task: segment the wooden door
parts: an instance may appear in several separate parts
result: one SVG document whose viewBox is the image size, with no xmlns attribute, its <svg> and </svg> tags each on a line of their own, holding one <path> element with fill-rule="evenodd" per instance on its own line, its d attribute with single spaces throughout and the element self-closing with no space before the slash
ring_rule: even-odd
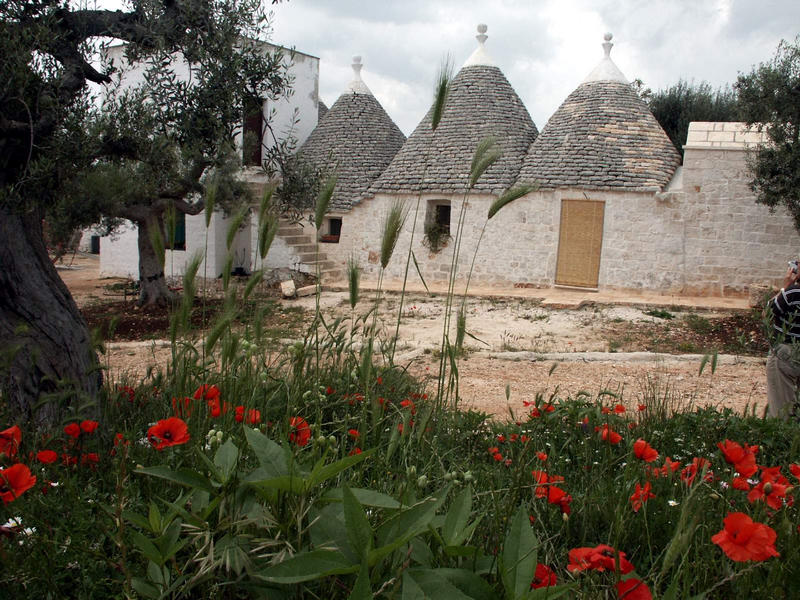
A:
<svg viewBox="0 0 800 600">
<path fill-rule="evenodd" d="M 555 283 L 561 285 L 596 288 L 598 284 L 602 240 L 605 202 L 601 201 L 562 199 L 559 242 Z"/>
</svg>

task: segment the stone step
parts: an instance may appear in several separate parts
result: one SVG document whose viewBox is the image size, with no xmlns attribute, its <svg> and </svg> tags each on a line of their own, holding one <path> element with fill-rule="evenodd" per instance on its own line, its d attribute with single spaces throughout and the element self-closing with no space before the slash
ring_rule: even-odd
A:
<svg viewBox="0 0 800 600">
<path fill-rule="evenodd" d="M 297 256 L 300 262 L 307 264 L 313 263 L 316 261 L 320 261 L 320 262 L 328 260 L 327 255 L 323 252 L 317 253 L 313 251 L 311 252 L 298 252 Z"/>
<path fill-rule="evenodd" d="M 288 236 L 280 236 L 284 241 L 286 243 L 291 246 L 296 246 L 313 245 L 313 240 L 307 235 L 290 235 Z"/>
<path fill-rule="evenodd" d="M 336 263 L 331 260 L 324 259 L 324 260 L 315 261 L 313 260 L 301 260 L 301 264 L 302 264 L 308 267 L 315 273 L 317 265 L 319 265 L 320 271 L 321 273 L 327 269 L 331 269 L 336 267 Z"/>
<path fill-rule="evenodd" d="M 313 243 L 308 243 L 304 244 L 292 244 L 295 248 L 298 253 L 315 253 L 317 249 L 316 245 Z M 324 250 L 320 250 L 320 256 L 325 255 Z"/>
</svg>

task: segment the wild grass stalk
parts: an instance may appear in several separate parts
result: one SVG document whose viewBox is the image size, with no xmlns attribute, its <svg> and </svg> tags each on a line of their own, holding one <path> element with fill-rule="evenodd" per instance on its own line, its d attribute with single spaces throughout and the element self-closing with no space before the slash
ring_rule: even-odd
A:
<svg viewBox="0 0 800 600">
<path fill-rule="evenodd" d="M 421 201 L 424 189 L 426 175 L 429 166 L 430 150 L 434 143 L 436 132 L 444 112 L 452 81 L 453 73 L 453 65 L 449 54 L 440 67 L 436 80 L 433 103 L 431 111 L 431 135 L 424 149 L 423 162 L 423 169 L 420 179 L 411 230 L 402 283 L 396 324 L 389 357 L 389 365 L 393 364 L 396 347 L 402 316 L 408 275 L 413 252 L 413 246 Z"/>
<path fill-rule="evenodd" d="M 502 156 L 502 152 L 497 143 L 497 139 L 490 136 L 480 140 L 476 147 L 471 164 L 468 183 L 463 196 L 457 221 L 453 252 L 448 280 L 448 288 L 445 302 L 442 338 L 440 348 L 440 356 L 436 399 L 437 405 L 448 406 L 451 394 L 455 391 L 455 397 L 457 402 L 457 390 L 453 390 L 457 383 L 457 376 L 456 351 L 457 345 L 450 343 L 450 333 L 455 286 L 457 278 L 459 258 L 470 192 L 483 174 Z M 465 326 L 465 313 L 461 319 Z M 450 366 L 448 370 L 448 361 Z"/>
</svg>

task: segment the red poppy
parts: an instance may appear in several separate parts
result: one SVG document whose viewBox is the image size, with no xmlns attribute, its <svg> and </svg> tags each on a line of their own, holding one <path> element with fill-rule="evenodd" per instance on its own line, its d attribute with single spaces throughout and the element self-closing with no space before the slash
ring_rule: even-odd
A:
<svg viewBox="0 0 800 600">
<path fill-rule="evenodd" d="M 311 429 L 305 419 L 296 416 L 291 418 L 289 423 L 290 427 L 289 440 L 301 447 L 306 446 L 311 436 Z"/>
<path fill-rule="evenodd" d="M 602 428 L 602 440 L 614 445 L 618 444 L 622 440 L 622 436 L 618 433 L 614 431 L 605 423 Z"/>
<path fill-rule="evenodd" d="M 226 413 L 230 410 L 230 406 L 229 402 L 221 401 L 218 397 L 207 401 L 207 403 L 209 410 L 209 415 L 213 418 L 217 418 Z"/>
<path fill-rule="evenodd" d="M 667 476 L 672 473 L 677 472 L 680 468 L 681 462 L 671 460 L 667 455 L 664 460 L 664 464 L 662 468 L 663 475 Z"/>
<path fill-rule="evenodd" d="M 800 479 L 800 464 L 789 464 L 789 469 L 792 474 L 795 478 Z"/>
<path fill-rule="evenodd" d="M 504 434 L 498 434 L 497 437 L 498 442 L 503 443 L 506 441 L 506 438 Z"/>
<path fill-rule="evenodd" d="M 631 495 L 630 500 L 634 512 L 638 512 L 644 503 L 648 500 L 656 497 L 651 491 L 651 484 L 648 480 L 643 487 L 637 482 L 635 486 L 634 494 Z"/>
<path fill-rule="evenodd" d="M 253 425 L 257 424 L 261 422 L 261 414 L 259 410 L 255 409 L 247 409 L 243 406 L 237 406 L 235 410 L 235 420 L 238 422 L 244 422 Z"/>
<path fill-rule="evenodd" d="M 17 463 L 6 469 L 0 469 L 0 497 L 6 505 L 13 501 L 26 491 L 35 485 L 36 481 L 36 477 L 32 475 L 28 467 L 22 463 Z"/>
<path fill-rule="evenodd" d="M 548 587 L 556 585 L 557 580 L 555 572 L 548 566 L 541 563 L 537 563 L 533 580 L 530 586 L 533 589 Z"/>
<path fill-rule="evenodd" d="M 38 461 L 44 464 L 52 464 L 58 460 L 58 456 L 56 452 L 52 450 L 42 450 L 37 453 L 36 457 Z"/>
<path fill-rule="evenodd" d="M 360 436 L 360 432 L 356 429 L 349 429 L 348 431 L 348 435 L 352 438 L 357 440 Z"/>
<path fill-rule="evenodd" d="M 76 465 L 78 460 L 76 456 L 69 455 L 69 454 L 64 453 L 61 455 L 62 463 L 67 467 Z"/>
<path fill-rule="evenodd" d="M 219 400 L 220 398 L 220 391 L 216 385 L 203 384 L 194 392 L 193 397 L 196 400 L 201 400 L 203 399 L 208 401 Z"/>
<path fill-rule="evenodd" d="M 416 414 L 416 409 L 415 404 L 412 400 L 408 399 L 405 399 L 399 403 L 402 408 L 410 408 L 411 414 Z"/>
<path fill-rule="evenodd" d="M 193 406 L 192 405 L 192 398 L 188 397 L 181 399 L 173 397 L 172 402 L 173 413 L 175 417 L 184 417 L 188 418 L 191 414 Z"/>
<path fill-rule="evenodd" d="M 541 413 L 539 409 L 534 407 L 530 413 L 530 417 L 533 418 L 537 418 L 541 417 Z"/>
<path fill-rule="evenodd" d="M 569 551 L 569 558 L 570 562 L 566 569 L 571 572 L 588 570 L 607 571 L 618 571 L 623 574 L 630 573 L 634 568 L 632 564 L 626 558 L 626 553 L 617 551 L 612 547 L 604 544 L 600 544 L 594 548 L 584 547 L 576 548 Z"/>
<path fill-rule="evenodd" d="M 135 389 L 129 386 L 117 386 L 117 392 L 122 396 L 132 403 L 135 399 Z"/>
<path fill-rule="evenodd" d="M 500 451 L 498 447 L 489 447 L 488 449 L 488 453 L 493 455 Z"/>
<path fill-rule="evenodd" d="M 526 444 L 530 439 L 530 437 L 524 434 L 520 436 L 520 441 L 521 443 Z"/>
<path fill-rule="evenodd" d="M 93 466 L 99 463 L 99 455 L 96 453 L 88 453 L 81 456 L 81 465 L 88 465 Z"/>
<path fill-rule="evenodd" d="M 720 546 L 727 556 L 736 562 L 755 561 L 762 561 L 774 556 L 779 556 L 774 545 L 777 536 L 774 530 L 767 525 L 755 522 L 746 514 L 739 512 L 727 514 L 724 520 L 724 528 L 711 538 L 712 542 Z"/>
<path fill-rule="evenodd" d="M 791 504 L 794 501 L 791 495 L 787 497 L 786 493 L 790 488 L 788 479 L 781 475 L 780 471 L 781 466 L 767 468 L 762 468 L 761 481 L 749 492 L 747 497 L 749 502 L 752 503 L 761 500 L 765 501 L 772 509 L 777 510 L 783 507 L 784 499 Z"/>
<path fill-rule="evenodd" d="M 746 444 L 742 446 L 735 442 L 726 439 L 723 443 L 716 444 L 722 452 L 726 462 L 733 465 L 737 472 L 744 477 L 748 477 L 756 473 L 758 469 L 755 460 L 758 446 L 750 446 Z"/>
<path fill-rule="evenodd" d="M 537 457 L 540 461 L 544 461 L 543 462 L 548 460 L 548 456 L 546 453 L 542 452 L 537 452 Z"/>
<path fill-rule="evenodd" d="M 351 456 L 353 455 L 357 455 L 362 453 L 362 451 L 359 447 L 355 447 L 347 454 Z"/>
<path fill-rule="evenodd" d="M 644 412 L 647 408 L 647 406 L 643 404 L 639 404 L 638 407 L 637 406 L 639 412 Z"/>
<path fill-rule="evenodd" d="M 750 491 L 750 485 L 746 477 L 737 477 L 732 480 L 732 488 L 743 491 Z"/>
<path fill-rule="evenodd" d="M 187 424 L 181 419 L 177 417 L 171 417 L 166 419 L 160 420 L 154 425 L 148 429 L 147 438 L 156 450 L 161 450 L 166 447 L 184 444 L 189 441 L 190 437 Z"/>
<path fill-rule="evenodd" d="M 640 438 L 634 444 L 633 448 L 635 456 L 639 459 L 649 463 L 654 461 L 658 458 L 659 454 L 657 451 L 644 440 Z"/>
<path fill-rule="evenodd" d="M 511 443 L 517 442 L 519 438 L 519 434 L 513 433 L 515 434 L 511 434 L 510 439 L 509 437 Z"/>
<path fill-rule="evenodd" d="M 64 427 L 64 432 L 66 435 L 76 439 L 80 436 L 81 430 L 79 423 L 71 423 Z"/>
<path fill-rule="evenodd" d="M 622 414 L 626 412 L 626 408 L 624 405 L 620 404 L 616 404 L 614 407 L 614 412 L 618 414 Z"/>
<path fill-rule="evenodd" d="M 687 465 L 681 472 L 681 480 L 691 487 L 697 474 L 710 466 L 710 462 L 706 459 L 699 457 L 695 457 L 691 464 Z M 707 470 L 704 480 L 709 481 L 713 479 L 713 473 L 711 470 Z"/>
<path fill-rule="evenodd" d="M 94 432 L 98 428 L 99 424 L 97 421 L 91 420 L 85 420 L 80 423 L 80 428 L 83 433 L 90 434 Z"/>
<path fill-rule="evenodd" d="M 619 581 L 615 586 L 620 600 L 652 600 L 652 595 L 647 585 L 640 580 L 634 577 L 632 577 L 623 581 Z"/>
<path fill-rule="evenodd" d="M 601 412 L 603 415 L 607 415 L 611 413 L 612 411 L 610 407 L 606 407 L 604 406 L 602 407 L 601 408 Z"/>
<path fill-rule="evenodd" d="M 495 461 L 499 462 L 503 460 L 503 455 L 500 453 L 498 452 L 492 455 Z"/>
<path fill-rule="evenodd" d="M 4 454 L 10 457 L 16 456 L 17 454 L 22 434 L 21 430 L 17 424 L 5 430 L 0 432 L 0 455 Z"/>
</svg>

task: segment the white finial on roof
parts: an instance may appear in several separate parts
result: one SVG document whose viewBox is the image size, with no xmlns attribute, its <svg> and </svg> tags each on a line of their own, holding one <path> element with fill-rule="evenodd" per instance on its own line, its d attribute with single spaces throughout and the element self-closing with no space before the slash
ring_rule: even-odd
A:
<svg viewBox="0 0 800 600">
<path fill-rule="evenodd" d="M 479 43 L 478 47 L 466 61 L 463 66 L 474 66 L 478 65 L 487 66 L 495 66 L 494 61 L 489 56 L 485 49 L 484 45 L 489 36 L 485 35 L 488 28 L 486 24 L 479 24 L 477 27 L 478 35 L 475 36 Z"/>
<path fill-rule="evenodd" d="M 613 36 L 609 31 L 604 36 L 604 42 L 602 45 L 604 49 L 605 56 L 610 58 L 610 52 L 613 46 L 613 43 L 611 43 Z"/>
<path fill-rule="evenodd" d="M 361 78 L 362 60 L 361 56 L 354 56 L 352 66 L 354 73 L 353 79 L 348 86 L 347 91 L 352 93 L 367 94 L 372 95 L 372 93 Z"/>
<path fill-rule="evenodd" d="M 616 81 L 628 84 L 629 82 L 624 75 L 610 58 L 610 52 L 614 44 L 610 42 L 613 37 L 611 33 L 604 34 L 604 42 L 602 46 L 604 50 L 604 57 L 591 73 L 584 79 L 583 83 L 598 81 Z"/>
</svg>

